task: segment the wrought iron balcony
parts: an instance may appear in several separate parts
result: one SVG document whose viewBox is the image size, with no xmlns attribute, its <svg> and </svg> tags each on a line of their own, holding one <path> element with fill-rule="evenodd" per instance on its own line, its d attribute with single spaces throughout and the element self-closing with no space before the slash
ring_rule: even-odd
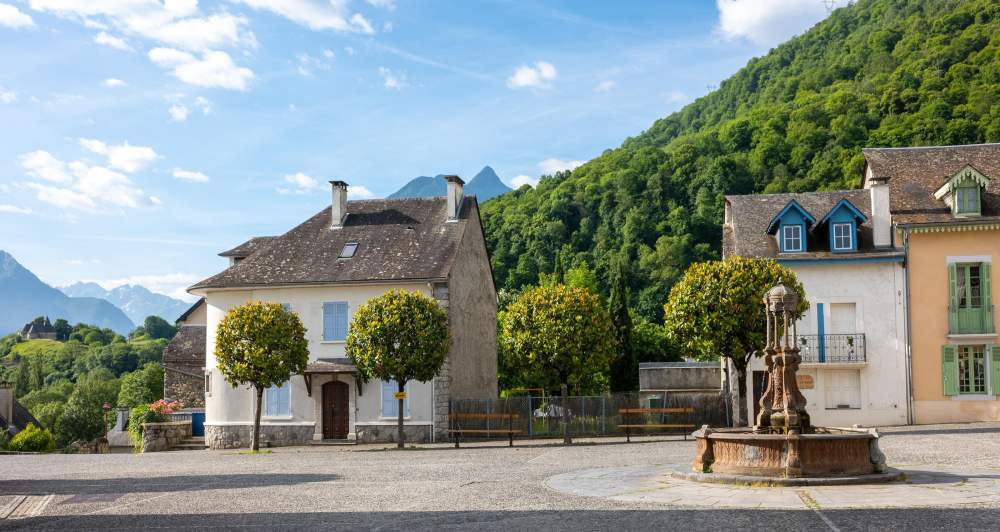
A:
<svg viewBox="0 0 1000 532">
<path fill-rule="evenodd" d="M 953 306 L 948 306 L 949 314 L 949 334 L 953 335 L 962 334 L 994 334 L 996 331 L 994 323 L 994 305 L 987 305 L 982 307 L 964 308 L 957 308 Z"/>
<path fill-rule="evenodd" d="M 864 333 L 849 334 L 799 335 L 799 341 L 800 355 L 803 363 L 866 363 L 866 345 Z"/>
</svg>

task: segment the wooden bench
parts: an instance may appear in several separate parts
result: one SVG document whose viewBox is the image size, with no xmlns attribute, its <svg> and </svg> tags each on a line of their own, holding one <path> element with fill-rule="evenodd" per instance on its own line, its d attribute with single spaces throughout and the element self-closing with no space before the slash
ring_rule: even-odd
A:
<svg viewBox="0 0 1000 532">
<path fill-rule="evenodd" d="M 686 442 L 687 429 L 694 429 L 698 427 L 693 424 L 665 424 L 661 423 L 657 424 L 637 423 L 633 423 L 633 416 L 638 415 L 643 416 L 649 414 L 690 414 L 694 413 L 694 409 L 689 407 L 675 407 L 671 408 L 625 408 L 619 410 L 619 415 L 622 416 L 622 423 L 617 427 L 624 429 L 626 434 L 627 442 L 630 442 L 630 438 L 632 429 L 662 428 L 675 429 L 684 429 L 682 433 Z"/>
<path fill-rule="evenodd" d="M 455 428 L 449 428 L 448 431 L 453 437 L 456 448 L 459 448 L 459 434 L 485 434 L 504 433 L 508 435 L 509 441 L 509 446 L 513 447 L 513 435 L 521 433 L 521 429 L 514 429 L 513 426 L 514 421 L 519 418 L 518 414 L 495 413 L 485 414 L 463 413 L 449 414 L 449 425 Z M 491 420 L 499 421 L 498 425 L 502 425 L 506 421 L 506 428 L 499 426 L 495 428 L 479 429 L 481 428 L 471 429 L 461 428 L 461 421 L 481 421 L 485 420 L 488 427 Z"/>
</svg>

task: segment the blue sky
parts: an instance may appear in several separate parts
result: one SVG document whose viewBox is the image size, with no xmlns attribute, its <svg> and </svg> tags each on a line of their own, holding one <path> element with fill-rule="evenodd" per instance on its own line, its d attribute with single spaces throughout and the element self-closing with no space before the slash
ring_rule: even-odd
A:
<svg viewBox="0 0 1000 532">
<path fill-rule="evenodd" d="M 216 253 L 256 235 L 281 234 L 329 203 L 328 179 L 347 180 L 354 198 L 384 197 L 417 175 L 455 173 L 469 178 L 488 163 L 511 185 L 532 184 L 539 176 L 580 164 L 699 97 L 771 46 L 810 27 L 828 13 L 821 0 L 699 0 L 660 2 L 357 0 L 232 0 L 215 3 L 192 0 L 0 0 L 0 211 L 0 246 L 53 286 L 89 279 L 110 287 L 129 282 L 179 297 L 184 287 L 225 267 Z"/>
</svg>

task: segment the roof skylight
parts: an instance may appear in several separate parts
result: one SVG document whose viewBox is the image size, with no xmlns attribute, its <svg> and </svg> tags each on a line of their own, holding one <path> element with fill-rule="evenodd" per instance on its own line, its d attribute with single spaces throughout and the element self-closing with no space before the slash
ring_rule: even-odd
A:
<svg viewBox="0 0 1000 532">
<path fill-rule="evenodd" d="M 344 246 L 338 258 L 351 258 L 354 256 L 358 246 L 358 242 L 347 242 Z"/>
</svg>

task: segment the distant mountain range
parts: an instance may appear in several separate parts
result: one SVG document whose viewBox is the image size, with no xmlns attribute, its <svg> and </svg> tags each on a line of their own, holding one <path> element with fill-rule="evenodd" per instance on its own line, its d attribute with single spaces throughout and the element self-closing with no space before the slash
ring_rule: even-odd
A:
<svg viewBox="0 0 1000 532">
<path fill-rule="evenodd" d="M 93 282 L 78 282 L 68 286 L 60 287 L 61 291 L 72 297 L 91 297 L 103 299 L 113 304 L 123 311 L 134 324 L 141 324 L 149 315 L 156 315 L 171 323 L 190 307 L 188 303 L 168 296 L 152 292 L 140 285 L 123 285 L 110 290 L 106 290 L 98 284 Z"/>
<path fill-rule="evenodd" d="M 71 297 L 41 281 L 38 277 L 18 263 L 9 253 L 0 250 L 0 335 L 19 331 L 28 322 L 38 316 L 47 316 L 53 321 L 62 317 L 72 324 L 81 322 L 109 328 L 121 334 L 126 334 L 134 328 L 134 324 L 124 312 L 111 303 L 103 299 L 94 297 Z"/>
<path fill-rule="evenodd" d="M 504 183 L 490 166 L 486 166 L 465 184 L 464 189 L 466 194 L 475 195 L 480 203 L 513 190 Z M 418 197 L 445 196 L 447 189 L 447 185 L 443 173 L 433 177 L 425 176 L 414 178 L 396 192 L 387 197 L 391 198 Z"/>
</svg>

